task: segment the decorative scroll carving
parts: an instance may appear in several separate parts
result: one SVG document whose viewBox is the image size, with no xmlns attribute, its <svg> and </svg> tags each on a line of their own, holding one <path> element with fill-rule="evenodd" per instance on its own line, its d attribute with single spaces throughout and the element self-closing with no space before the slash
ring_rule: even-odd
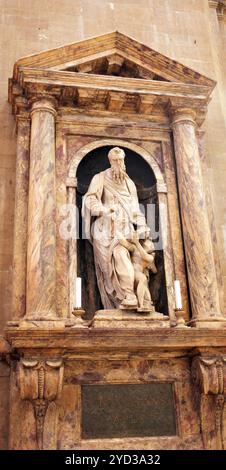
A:
<svg viewBox="0 0 226 470">
<path fill-rule="evenodd" d="M 38 448 L 43 450 L 44 444 L 43 439 L 44 423 L 47 410 L 50 403 L 59 399 L 62 391 L 64 367 L 61 359 L 41 361 L 34 359 L 21 359 L 18 368 L 18 377 L 21 399 L 31 401 L 34 407 L 36 422 L 36 435 Z"/>
<path fill-rule="evenodd" d="M 226 389 L 226 357 L 220 357 L 207 358 L 197 357 L 194 358 L 192 364 L 192 377 L 198 393 L 198 398 L 200 413 L 201 426 L 204 444 L 205 448 L 209 448 L 210 444 L 210 439 L 211 421 L 212 417 L 208 410 L 212 409 L 213 421 L 214 419 L 213 425 L 215 441 L 214 447 L 218 449 L 224 449 L 224 428 L 223 418 Z"/>
</svg>

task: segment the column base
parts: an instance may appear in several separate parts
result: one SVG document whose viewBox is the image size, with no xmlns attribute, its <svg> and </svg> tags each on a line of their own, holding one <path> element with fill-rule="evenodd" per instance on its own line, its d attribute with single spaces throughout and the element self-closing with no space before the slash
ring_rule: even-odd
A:
<svg viewBox="0 0 226 470">
<path fill-rule="evenodd" d="M 215 314 L 217 315 L 212 315 L 208 317 L 199 317 L 192 319 L 189 323 L 189 324 L 191 327 L 202 328 L 213 328 L 218 329 L 222 328 L 226 329 L 226 317 L 222 315 L 218 314 L 220 315 Z"/>
<path fill-rule="evenodd" d="M 7 324 L 8 327 L 17 327 L 21 329 L 33 329 L 40 328 L 57 329 L 64 329 L 65 327 L 65 323 L 66 319 L 53 317 L 42 318 L 38 317 L 34 317 L 24 316 L 23 318 L 9 321 Z"/>
</svg>

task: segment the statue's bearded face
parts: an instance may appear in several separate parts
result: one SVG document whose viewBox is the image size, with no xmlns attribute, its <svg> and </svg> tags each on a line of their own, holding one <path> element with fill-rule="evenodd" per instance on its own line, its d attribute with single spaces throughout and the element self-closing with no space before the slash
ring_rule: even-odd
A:
<svg viewBox="0 0 226 470">
<path fill-rule="evenodd" d="M 114 180 L 118 183 L 122 183 L 124 180 L 126 176 L 126 169 L 124 160 L 125 156 L 124 151 L 120 149 L 118 149 L 114 151 L 114 148 L 109 156 L 109 160 L 111 165 L 112 175 Z"/>
</svg>

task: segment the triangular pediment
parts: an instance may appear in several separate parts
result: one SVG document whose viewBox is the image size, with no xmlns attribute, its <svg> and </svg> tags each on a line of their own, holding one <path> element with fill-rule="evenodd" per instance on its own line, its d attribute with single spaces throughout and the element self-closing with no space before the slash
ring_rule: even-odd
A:
<svg viewBox="0 0 226 470">
<path fill-rule="evenodd" d="M 214 81 L 123 34 L 116 31 L 111 33 L 88 39 L 19 59 L 15 64 L 13 76 L 9 81 L 9 101 L 12 105 L 13 113 L 18 114 L 30 109 L 31 103 L 38 97 L 48 96 L 60 106 L 86 110 L 87 112 L 106 111 L 111 113 L 140 114 L 155 115 L 157 120 L 168 123 L 169 113 L 175 106 L 185 107 L 192 106 L 197 114 L 197 122 L 202 123 L 210 97 L 212 91 L 215 85 Z"/>
<path fill-rule="evenodd" d="M 113 76 L 142 79 L 184 83 L 191 84 L 204 85 L 213 87 L 214 82 L 208 78 L 144 45 L 133 39 L 117 31 L 64 46 L 20 59 L 16 62 L 14 70 L 14 79 L 20 68 L 28 68 L 67 72 L 74 74 L 78 73 Z"/>
<path fill-rule="evenodd" d="M 76 73 L 84 73 L 102 75 L 115 76 L 131 78 L 155 80 L 160 80 L 169 81 L 166 78 L 156 73 L 155 71 L 140 65 L 134 59 L 130 58 L 130 59 L 117 51 L 109 54 L 99 56 L 97 53 L 96 57 L 91 57 L 85 61 L 75 61 L 69 65 L 63 67 L 58 67 L 54 70 L 70 71 Z"/>
</svg>

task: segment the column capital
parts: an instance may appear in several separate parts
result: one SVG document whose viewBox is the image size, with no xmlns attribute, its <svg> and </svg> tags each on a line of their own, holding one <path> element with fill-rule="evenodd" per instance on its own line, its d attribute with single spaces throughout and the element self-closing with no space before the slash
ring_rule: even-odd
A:
<svg viewBox="0 0 226 470">
<path fill-rule="evenodd" d="M 216 9 L 218 7 L 219 1 L 217 0 L 209 0 L 208 3 L 209 3 L 209 7 L 212 8 Z"/>
<path fill-rule="evenodd" d="M 196 120 L 197 114 L 195 109 L 193 108 L 188 107 L 184 107 L 178 106 L 180 107 L 171 107 L 170 110 L 171 123 L 173 127 L 176 123 L 184 123 L 188 122 L 196 126 Z"/>
<path fill-rule="evenodd" d="M 209 0 L 209 7 L 215 9 L 217 14 L 217 16 L 219 21 L 224 21 L 225 23 L 226 15 L 226 1 L 224 0 Z"/>
<path fill-rule="evenodd" d="M 30 99 L 31 113 L 30 112 L 31 116 L 36 112 L 38 112 L 42 111 L 51 113 L 54 117 L 57 115 L 57 100 L 52 96 L 44 96 L 40 95 L 42 96 L 37 96 L 33 97 Z"/>
<path fill-rule="evenodd" d="M 19 123 L 23 123 L 29 125 L 30 123 L 30 118 L 29 114 L 17 114 L 16 117 L 16 122 Z"/>
<path fill-rule="evenodd" d="M 19 126 L 21 129 L 21 127 L 30 129 L 30 125 L 31 121 L 30 116 L 27 112 L 27 114 L 17 114 L 16 117 L 16 131 L 17 135 L 18 133 Z"/>
</svg>

